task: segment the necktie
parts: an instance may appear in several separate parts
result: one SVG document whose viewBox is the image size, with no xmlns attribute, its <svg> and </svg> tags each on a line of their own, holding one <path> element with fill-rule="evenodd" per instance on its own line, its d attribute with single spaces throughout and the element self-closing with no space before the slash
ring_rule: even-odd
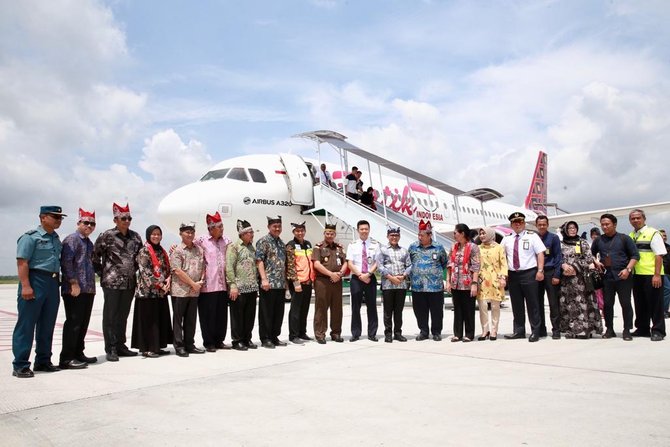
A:
<svg viewBox="0 0 670 447">
<path fill-rule="evenodd" d="M 366 243 L 364 240 L 362 243 L 362 273 L 367 273 L 368 271 L 368 263 L 367 256 Z"/>
<path fill-rule="evenodd" d="M 519 250 L 519 239 L 520 237 L 518 233 L 515 238 L 513 253 L 513 267 L 515 271 L 520 269 Z"/>
</svg>

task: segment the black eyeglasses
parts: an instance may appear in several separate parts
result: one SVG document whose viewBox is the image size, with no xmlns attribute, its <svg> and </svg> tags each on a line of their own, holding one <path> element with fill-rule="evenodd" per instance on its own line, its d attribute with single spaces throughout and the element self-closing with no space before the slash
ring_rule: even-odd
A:
<svg viewBox="0 0 670 447">
<path fill-rule="evenodd" d="M 95 222 L 83 221 L 81 223 L 86 226 L 90 226 L 95 227 L 96 225 L 96 223 Z"/>
<path fill-rule="evenodd" d="M 126 221 L 130 222 L 131 220 L 132 222 L 132 217 L 129 216 L 127 217 L 124 216 L 119 218 L 120 220 L 125 222 Z"/>
<path fill-rule="evenodd" d="M 51 217 L 56 220 L 61 220 L 65 217 L 61 215 L 47 214 Z"/>
</svg>

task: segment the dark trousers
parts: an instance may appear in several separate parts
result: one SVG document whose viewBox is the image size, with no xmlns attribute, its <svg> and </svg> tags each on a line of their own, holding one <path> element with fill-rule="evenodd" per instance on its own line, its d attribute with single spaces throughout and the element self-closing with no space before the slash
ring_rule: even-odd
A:
<svg viewBox="0 0 670 447">
<path fill-rule="evenodd" d="M 430 331 L 432 335 L 441 335 L 443 324 L 444 294 L 441 290 L 440 292 L 412 292 L 412 301 L 413 309 L 421 335 L 427 336 L 429 332 L 429 315 L 430 313 L 431 326 Z"/>
<path fill-rule="evenodd" d="M 63 295 L 63 300 L 66 319 L 63 326 L 62 349 L 60 355 L 60 362 L 66 362 L 83 356 L 85 347 L 84 341 L 88 328 L 95 294 L 89 293 L 82 293 L 75 297 L 68 295 Z"/>
<path fill-rule="evenodd" d="M 634 275 L 633 291 L 635 311 L 635 326 L 639 334 L 646 336 L 650 334 L 649 324 L 651 318 L 651 333 L 655 333 L 666 336 L 663 303 L 663 287 L 658 288 L 652 287 L 652 275 Z"/>
<path fill-rule="evenodd" d="M 615 296 L 618 295 L 620 305 L 622 309 L 623 319 L 623 328 L 631 330 L 633 326 L 633 309 L 631 303 L 631 293 L 633 285 L 633 274 L 626 280 L 613 280 L 605 279 L 603 283 L 604 309 L 605 326 L 609 329 L 613 330 L 613 318 L 614 312 Z"/>
<path fill-rule="evenodd" d="M 537 271 L 537 267 L 522 271 L 509 271 L 509 291 L 512 305 L 513 317 L 513 333 L 525 335 L 525 326 L 526 306 L 531 329 L 531 333 L 537 336 L 540 334 L 540 318 L 538 306 L 538 283 L 535 278 Z"/>
<path fill-rule="evenodd" d="M 12 339 L 12 349 L 14 357 L 13 366 L 16 371 L 26 367 L 30 367 L 29 358 L 34 339 L 36 342 L 35 365 L 42 365 L 51 363 L 53 333 L 60 303 L 58 278 L 49 273 L 34 270 L 30 270 L 29 279 L 35 298 L 31 300 L 25 300 L 21 297 L 22 287 L 19 283 L 17 304 L 18 316 Z"/>
<path fill-rule="evenodd" d="M 237 345 L 241 343 L 247 343 L 251 342 L 256 312 L 256 304 L 257 292 L 240 293 L 236 300 L 230 302 L 231 324 L 231 336 L 233 345 Z"/>
<path fill-rule="evenodd" d="M 220 345 L 224 341 L 227 332 L 229 299 L 227 291 L 212 292 L 200 293 L 198 300 L 198 311 L 202 338 L 204 347 L 215 347 Z"/>
<path fill-rule="evenodd" d="M 545 311 L 544 298 L 546 292 L 548 302 L 550 309 L 550 320 L 552 327 L 552 332 L 556 333 L 560 332 L 560 316 L 559 295 L 560 285 L 553 285 L 552 281 L 555 269 L 554 268 L 545 269 L 543 280 L 538 282 L 538 308 L 540 319 L 540 336 L 546 336 L 547 332 Z"/>
<path fill-rule="evenodd" d="M 378 325 L 378 318 L 376 304 L 376 298 L 377 284 L 376 277 L 372 276 L 370 282 L 366 284 L 355 276 L 352 276 L 350 286 L 352 316 L 351 327 L 351 333 L 352 337 L 360 337 L 362 332 L 362 324 L 360 310 L 363 302 L 365 302 L 367 311 L 367 333 L 368 337 L 376 336 Z"/>
<path fill-rule="evenodd" d="M 406 289 L 389 289 L 385 290 L 382 290 L 384 323 L 385 328 L 384 332 L 385 336 L 398 335 L 402 335 L 403 313 L 404 306 L 406 295 Z"/>
<path fill-rule="evenodd" d="M 134 294 L 134 289 L 115 289 L 103 288 L 104 303 L 103 308 L 103 331 L 105 343 L 105 350 L 108 354 L 112 348 L 117 348 L 125 345 L 126 341 L 126 330 L 127 322 Z"/>
<path fill-rule="evenodd" d="M 259 334 L 261 342 L 278 340 L 280 334 L 283 321 L 285 302 L 285 289 L 271 289 L 267 291 L 260 290 L 259 295 Z"/>
<path fill-rule="evenodd" d="M 454 337 L 463 338 L 463 329 L 465 326 L 465 336 L 471 340 L 474 340 L 475 328 L 475 298 L 470 296 L 470 290 L 460 290 L 452 289 L 452 299 L 454 310 L 454 321 L 453 325 Z"/>
<path fill-rule="evenodd" d="M 180 348 L 193 349 L 195 346 L 194 338 L 195 334 L 197 317 L 198 297 L 172 297 L 173 317 L 173 345 L 175 349 Z"/>
<path fill-rule="evenodd" d="M 311 301 L 312 289 L 312 285 L 307 283 L 301 284 L 302 292 L 296 292 L 292 283 L 289 283 L 289 290 L 291 294 L 291 302 L 289 314 L 289 339 L 306 335 L 307 318 Z"/>
</svg>

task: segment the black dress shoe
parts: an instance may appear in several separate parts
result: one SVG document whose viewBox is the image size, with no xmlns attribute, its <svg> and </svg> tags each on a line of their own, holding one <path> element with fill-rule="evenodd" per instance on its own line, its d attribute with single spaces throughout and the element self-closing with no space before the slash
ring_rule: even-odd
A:
<svg viewBox="0 0 670 447">
<path fill-rule="evenodd" d="M 316 339 L 318 344 L 326 344 L 326 340 L 321 338 L 318 338 Z"/>
<path fill-rule="evenodd" d="M 616 338 L 616 334 L 613 330 L 608 328 L 604 334 L 602 336 L 603 339 Z"/>
<path fill-rule="evenodd" d="M 331 340 L 335 342 L 340 343 L 344 342 L 344 339 L 340 336 L 331 336 Z"/>
<path fill-rule="evenodd" d="M 525 334 L 520 333 L 516 333 L 514 334 L 508 334 L 504 335 L 504 338 L 507 339 L 523 339 L 525 338 Z"/>
<path fill-rule="evenodd" d="M 204 354 L 206 351 L 203 349 L 198 348 L 194 346 L 188 349 L 187 348 L 187 352 L 191 354 Z"/>
<path fill-rule="evenodd" d="M 487 334 L 482 335 L 477 338 L 478 341 L 483 341 L 488 339 L 490 335 L 490 332 L 485 333 Z"/>
<path fill-rule="evenodd" d="M 306 334 L 303 334 L 299 336 L 299 338 L 306 341 L 309 341 L 314 340 Z"/>
<path fill-rule="evenodd" d="M 119 357 L 130 357 L 137 356 L 138 352 L 130 350 L 125 346 L 119 346 L 121 347 L 117 347 L 117 353 Z"/>
<path fill-rule="evenodd" d="M 287 343 L 282 341 L 278 339 L 273 339 L 272 342 L 275 346 L 287 346 Z"/>
<path fill-rule="evenodd" d="M 76 360 L 89 364 L 96 363 L 98 359 L 96 358 L 98 357 L 87 357 L 86 355 L 82 354 L 78 356 L 77 355 Z"/>
<path fill-rule="evenodd" d="M 248 349 L 246 345 L 242 343 L 235 343 L 232 345 L 232 349 L 234 350 L 243 351 L 247 351 Z"/>
<path fill-rule="evenodd" d="M 651 341 L 662 341 L 664 338 L 664 336 L 658 333 L 653 333 L 651 336 Z"/>
<path fill-rule="evenodd" d="M 45 364 L 35 365 L 33 369 L 35 370 L 33 371 L 47 372 L 51 373 L 52 372 L 56 372 L 61 370 L 57 367 L 51 363 L 47 363 Z"/>
<path fill-rule="evenodd" d="M 441 335 L 437 334 L 435 336 L 434 334 L 432 338 L 434 341 L 438 341 L 438 342 L 442 340 L 442 339 Z"/>
<path fill-rule="evenodd" d="M 12 375 L 18 378 L 30 378 L 34 377 L 34 374 L 32 370 L 28 367 L 24 367 L 19 370 L 14 369 L 12 373 Z"/>
<path fill-rule="evenodd" d="M 368 340 L 375 342 L 378 342 L 378 338 L 375 336 L 368 336 Z"/>
<path fill-rule="evenodd" d="M 491 341 L 495 341 L 497 340 L 497 336 L 490 336 L 489 339 Z"/>
<path fill-rule="evenodd" d="M 221 342 L 222 343 L 218 343 L 215 347 L 217 348 L 215 349 L 225 350 L 229 350 L 231 349 L 231 345 L 228 345 L 223 342 Z"/>
<path fill-rule="evenodd" d="M 162 349 L 159 349 L 158 354 L 160 356 L 169 355 L 170 353 L 170 351 Z"/>
<path fill-rule="evenodd" d="M 416 341 L 421 341 L 429 339 L 428 338 L 428 336 L 429 335 L 420 333 L 416 338 Z"/>
<path fill-rule="evenodd" d="M 387 343 L 392 343 L 393 341 L 393 337 L 389 335 L 386 335 L 384 341 Z"/>
<path fill-rule="evenodd" d="M 75 359 L 64 362 L 60 362 L 59 367 L 61 369 L 82 369 L 87 368 L 88 364 L 84 362 L 79 361 Z"/>
<path fill-rule="evenodd" d="M 269 340 L 266 340 L 262 342 L 262 346 L 265 348 L 270 349 L 275 349 L 275 345 Z"/>
<path fill-rule="evenodd" d="M 633 338 L 628 329 L 624 329 L 622 336 L 623 340 L 627 341 L 631 341 Z"/>
<path fill-rule="evenodd" d="M 112 348 L 109 353 L 106 354 L 106 357 L 107 361 L 114 362 L 118 362 L 119 360 L 119 356 L 118 356 L 116 348 Z"/>
<path fill-rule="evenodd" d="M 407 342 L 407 338 L 400 334 L 394 335 L 394 340 L 401 342 Z"/>
<path fill-rule="evenodd" d="M 302 345 L 305 343 L 298 337 L 294 337 L 290 339 L 291 342 L 295 344 Z"/>
<path fill-rule="evenodd" d="M 258 347 L 258 345 L 257 345 L 251 341 L 248 341 L 244 343 L 248 349 L 257 349 Z"/>
<path fill-rule="evenodd" d="M 528 340 L 530 342 L 537 342 L 539 340 L 539 336 L 535 334 L 531 334 Z"/>
<path fill-rule="evenodd" d="M 151 351 L 147 351 L 142 353 L 143 357 L 148 358 L 158 358 L 160 355 L 157 353 Z"/>
<path fill-rule="evenodd" d="M 357 336 L 352 336 L 349 341 L 351 342 L 355 342 L 359 340 L 361 338 Z"/>
<path fill-rule="evenodd" d="M 561 335 L 560 332 L 552 332 L 552 337 L 550 337 L 554 340 L 558 340 L 561 339 Z"/>
<path fill-rule="evenodd" d="M 215 347 L 211 346 L 207 347 L 205 347 L 205 350 L 208 352 L 215 352 L 218 350 Z"/>
<path fill-rule="evenodd" d="M 189 357 L 189 353 L 187 352 L 185 348 L 181 347 L 182 348 L 176 348 L 176 355 L 180 357 Z"/>
</svg>

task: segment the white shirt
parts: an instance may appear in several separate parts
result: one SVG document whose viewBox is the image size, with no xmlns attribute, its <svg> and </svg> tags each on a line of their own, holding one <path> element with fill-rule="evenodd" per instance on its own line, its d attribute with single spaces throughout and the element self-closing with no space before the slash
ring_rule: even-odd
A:
<svg viewBox="0 0 670 447">
<path fill-rule="evenodd" d="M 346 257 L 347 260 L 352 262 L 355 267 L 362 273 L 362 257 L 363 241 L 359 239 L 350 244 L 347 248 Z M 374 239 L 369 238 L 365 241 L 368 266 L 368 271 L 371 270 L 375 262 L 375 258 L 380 248 L 379 244 Z"/>
<path fill-rule="evenodd" d="M 357 193 L 356 184 L 357 186 L 357 181 L 353 175 L 354 179 L 346 179 L 347 183 L 346 184 L 346 192 L 349 193 L 355 194 Z"/>
<path fill-rule="evenodd" d="M 524 229 L 519 235 L 518 251 L 519 257 L 519 262 L 520 266 L 518 270 L 526 270 L 537 267 L 537 254 L 544 252 L 546 248 L 538 234 L 529 232 Z M 504 237 L 501 243 L 506 253 L 509 270 L 514 271 L 513 257 L 515 241 L 517 234 L 513 233 Z"/>
<path fill-rule="evenodd" d="M 319 169 L 318 173 L 320 181 L 323 184 L 329 185 L 331 179 L 331 175 L 330 174 L 327 170 L 325 171 Z"/>
</svg>

